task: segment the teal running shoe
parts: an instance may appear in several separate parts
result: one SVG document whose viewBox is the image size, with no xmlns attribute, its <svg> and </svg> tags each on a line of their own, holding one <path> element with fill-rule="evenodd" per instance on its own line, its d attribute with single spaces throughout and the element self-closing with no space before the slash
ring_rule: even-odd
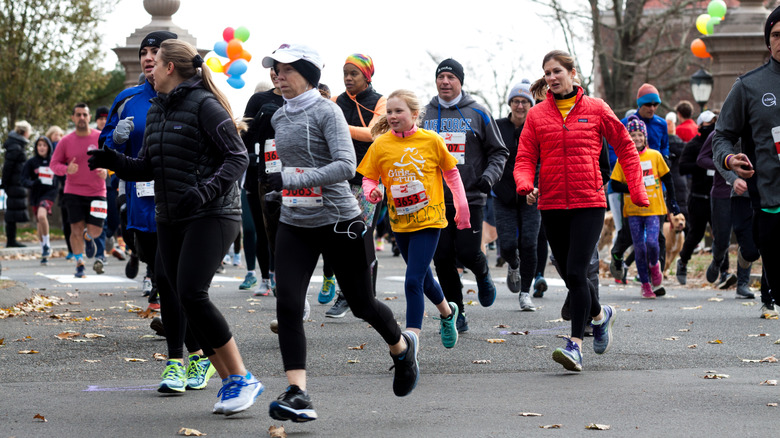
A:
<svg viewBox="0 0 780 438">
<path fill-rule="evenodd" d="M 323 276 L 323 284 L 318 296 L 318 302 L 321 304 L 326 304 L 332 301 L 335 295 L 336 291 L 336 281 L 335 276 Z"/>
<path fill-rule="evenodd" d="M 213 366 L 208 358 L 202 357 L 196 354 L 189 355 L 189 360 L 187 368 L 187 389 L 199 390 L 206 387 L 210 378 L 216 371 L 215 367 Z"/>
<path fill-rule="evenodd" d="M 456 322 L 459 315 L 459 311 L 457 305 L 450 301 L 448 304 L 452 312 L 448 317 L 434 318 L 440 320 L 440 332 L 442 343 L 445 348 L 453 348 L 456 344 L 458 340 L 458 331 L 456 327 Z"/>
<path fill-rule="evenodd" d="M 162 380 L 159 385 L 158 392 L 165 393 L 181 393 L 185 392 L 186 386 L 185 369 L 180 360 L 169 360 L 162 374 Z"/>
</svg>

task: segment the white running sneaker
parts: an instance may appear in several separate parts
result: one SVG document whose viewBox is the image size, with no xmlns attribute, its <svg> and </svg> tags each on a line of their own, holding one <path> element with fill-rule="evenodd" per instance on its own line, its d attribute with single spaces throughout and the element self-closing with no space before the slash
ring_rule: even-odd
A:
<svg viewBox="0 0 780 438">
<path fill-rule="evenodd" d="M 222 413 L 227 416 L 241 412 L 247 409 L 253 405 L 258 395 L 262 393 L 264 387 L 261 382 L 254 377 L 249 371 L 246 376 L 234 375 L 230 375 L 221 389 L 221 405 Z M 218 406 L 215 405 L 215 411 Z"/>
</svg>

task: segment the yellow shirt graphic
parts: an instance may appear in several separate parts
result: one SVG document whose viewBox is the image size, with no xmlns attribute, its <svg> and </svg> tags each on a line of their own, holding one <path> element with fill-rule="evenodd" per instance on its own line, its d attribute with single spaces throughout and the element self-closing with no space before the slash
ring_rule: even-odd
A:
<svg viewBox="0 0 780 438">
<path fill-rule="evenodd" d="M 648 216 L 667 215 L 667 210 L 660 179 L 670 171 L 660 152 L 646 147 L 644 151 L 639 154 L 643 180 L 650 204 L 648 207 L 639 207 L 632 203 L 628 194 L 624 194 L 624 198 L 623 216 Z M 626 179 L 619 161 L 616 164 L 610 179 L 626 183 Z"/>
<path fill-rule="evenodd" d="M 442 170 L 450 170 L 456 166 L 457 161 L 448 151 L 442 138 L 436 133 L 418 128 L 415 133 L 405 138 L 396 137 L 391 131 L 379 136 L 370 147 L 356 170 L 369 179 L 381 180 L 385 187 L 389 214 L 392 230 L 396 232 L 411 232 L 426 228 L 445 228 L 447 224 L 443 193 Z M 402 212 L 416 210 L 406 214 Z"/>
</svg>

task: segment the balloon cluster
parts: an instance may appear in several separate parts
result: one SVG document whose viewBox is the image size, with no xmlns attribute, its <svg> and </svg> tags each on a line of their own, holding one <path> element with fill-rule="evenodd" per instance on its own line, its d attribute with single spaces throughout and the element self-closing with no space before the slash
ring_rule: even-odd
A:
<svg viewBox="0 0 780 438">
<path fill-rule="evenodd" d="M 252 57 L 250 53 L 243 48 L 243 43 L 247 41 L 249 37 L 249 30 L 242 26 L 235 29 L 228 27 L 223 30 L 223 41 L 218 41 L 214 46 L 214 52 L 218 55 L 229 59 L 228 63 L 222 64 L 219 58 L 211 57 L 206 60 L 206 63 L 211 70 L 216 73 L 224 73 L 228 76 L 227 83 L 234 88 L 239 89 L 245 85 L 245 81 L 240 77 L 247 71 L 248 63 Z"/>
<path fill-rule="evenodd" d="M 707 13 L 699 15 L 696 20 L 696 27 L 699 32 L 704 35 L 712 35 L 714 32 L 714 27 L 718 25 L 723 19 L 727 11 L 727 5 L 724 0 L 711 0 L 707 8 Z M 691 42 L 691 50 L 694 56 L 701 58 L 708 58 L 712 56 L 707 51 L 704 43 L 699 37 Z"/>
</svg>

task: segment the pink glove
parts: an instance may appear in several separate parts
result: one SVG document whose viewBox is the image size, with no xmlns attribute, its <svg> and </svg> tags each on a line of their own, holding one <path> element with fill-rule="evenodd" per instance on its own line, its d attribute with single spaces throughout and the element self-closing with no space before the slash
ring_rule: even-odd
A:
<svg viewBox="0 0 780 438">
<path fill-rule="evenodd" d="M 363 192 L 366 198 L 370 203 L 375 204 L 379 203 L 383 199 L 383 195 L 382 191 L 377 188 L 379 183 L 378 181 L 365 177 L 363 177 L 362 184 Z"/>
<path fill-rule="evenodd" d="M 457 229 L 461 230 L 471 228 L 470 221 L 470 211 L 464 187 L 458 171 L 457 166 L 452 169 L 444 172 L 443 173 L 444 178 L 453 195 L 453 200 L 455 205 L 456 213 L 455 218 Z"/>
</svg>

